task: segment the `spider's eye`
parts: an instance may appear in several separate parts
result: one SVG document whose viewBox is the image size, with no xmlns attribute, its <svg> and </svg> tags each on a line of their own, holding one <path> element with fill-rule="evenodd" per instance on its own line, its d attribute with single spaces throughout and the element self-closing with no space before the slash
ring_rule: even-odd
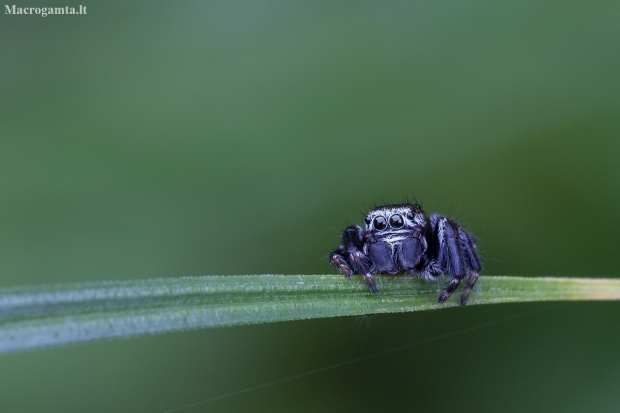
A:
<svg viewBox="0 0 620 413">
<path fill-rule="evenodd" d="M 374 227 L 378 230 L 382 230 L 386 228 L 387 226 L 387 221 L 384 217 L 380 216 L 376 216 L 373 222 Z"/>
<path fill-rule="evenodd" d="M 400 228 L 404 225 L 404 221 L 402 216 L 398 214 L 395 214 L 391 216 L 389 221 L 392 228 Z"/>
<path fill-rule="evenodd" d="M 365 221 L 366 225 L 370 225 L 370 221 L 371 222 L 369 218 L 367 217 L 366 216 Z"/>
</svg>

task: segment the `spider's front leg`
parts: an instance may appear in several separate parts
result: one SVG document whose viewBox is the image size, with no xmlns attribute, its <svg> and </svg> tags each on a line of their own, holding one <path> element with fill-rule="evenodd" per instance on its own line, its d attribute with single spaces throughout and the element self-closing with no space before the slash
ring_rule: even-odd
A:
<svg viewBox="0 0 620 413">
<path fill-rule="evenodd" d="M 372 293 L 379 291 L 376 284 L 370 273 L 370 261 L 363 252 L 363 230 L 358 226 L 350 226 L 345 229 L 342 236 L 342 245 L 330 254 L 330 262 L 337 267 L 344 276 L 348 279 L 354 274 L 361 274 Z"/>
<path fill-rule="evenodd" d="M 475 242 L 474 238 L 458 226 L 456 222 L 446 217 L 438 216 L 433 216 L 431 219 L 431 225 L 435 227 L 437 256 L 436 259 L 437 264 L 447 272 L 451 277 L 442 293 L 438 296 L 438 302 L 442 303 L 445 302 L 467 276 L 469 278 L 458 300 L 460 305 L 465 305 L 470 293 L 478 278 L 479 273 L 482 268 L 475 250 Z"/>
</svg>

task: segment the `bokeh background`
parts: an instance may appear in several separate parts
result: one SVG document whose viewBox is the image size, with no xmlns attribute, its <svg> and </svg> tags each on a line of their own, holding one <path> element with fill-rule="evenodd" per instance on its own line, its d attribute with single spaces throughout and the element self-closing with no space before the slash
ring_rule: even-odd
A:
<svg viewBox="0 0 620 413">
<path fill-rule="evenodd" d="M 312 1 L 100 1 L 88 2 L 85 16 L 17 16 L 0 13 L 0 286 L 217 274 L 284 273 L 335 273 L 326 260 L 345 225 L 360 221 L 368 203 L 416 197 L 427 211 L 450 214 L 477 236 L 487 275 L 620 277 L 620 4 L 616 1 L 425 1 Z M 419 313 L 316 320 L 205 330 L 81 344 L 0 357 L 0 405 L 6 412 L 161 412 L 343 361 L 531 311 L 544 311 L 324 372 L 189 408 L 182 412 L 362 412 L 393 411 L 616 412 L 620 407 L 620 303 L 566 303 L 548 309 L 544 303 L 471 307 Z M 16 2 L 16 6 L 65 6 L 52 2 Z"/>
</svg>

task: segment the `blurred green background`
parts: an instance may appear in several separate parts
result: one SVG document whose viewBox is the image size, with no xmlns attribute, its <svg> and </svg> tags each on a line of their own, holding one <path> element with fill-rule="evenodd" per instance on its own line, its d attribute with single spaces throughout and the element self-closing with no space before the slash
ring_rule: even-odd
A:
<svg viewBox="0 0 620 413">
<path fill-rule="evenodd" d="M 487 275 L 620 276 L 620 3 L 614 1 L 550 2 L 445 1 L 405 2 L 178 1 L 88 2 L 87 16 L 0 16 L 0 286 L 213 274 L 292 273 L 335 273 L 326 260 L 346 224 L 359 222 L 369 202 L 416 196 L 428 212 L 447 212 L 477 236 Z M 0 410 L 14 412 L 160 412 L 379 351 L 544 307 L 543 303 L 458 308 L 432 312 L 305 321 L 196 331 L 74 345 L 0 357 Z M 189 412 L 312 412 L 440 411 L 483 412 L 616 412 L 620 407 L 620 303 L 565 303 L 543 312 L 310 376 L 183 410 Z M 65 6 L 44 1 L 16 6 Z"/>
</svg>

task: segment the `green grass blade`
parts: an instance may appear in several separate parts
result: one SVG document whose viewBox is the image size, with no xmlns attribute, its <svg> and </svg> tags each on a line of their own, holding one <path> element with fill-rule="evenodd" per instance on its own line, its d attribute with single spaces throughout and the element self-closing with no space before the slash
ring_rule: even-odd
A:
<svg viewBox="0 0 620 413">
<path fill-rule="evenodd" d="M 7 288 L 0 290 L 0 353 L 107 338 L 211 327 L 352 315 L 416 311 L 457 306 L 455 298 L 439 305 L 436 298 L 442 284 L 421 281 L 413 277 L 376 277 L 380 292 L 372 295 L 359 279 L 349 280 L 333 275 L 249 275 L 244 276 L 214 276 L 148 280 L 88 283 L 68 285 Z M 620 300 L 620 279 L 481 277 L 468 305 L 514 302 L 575 300 Z"/>
</svg>

